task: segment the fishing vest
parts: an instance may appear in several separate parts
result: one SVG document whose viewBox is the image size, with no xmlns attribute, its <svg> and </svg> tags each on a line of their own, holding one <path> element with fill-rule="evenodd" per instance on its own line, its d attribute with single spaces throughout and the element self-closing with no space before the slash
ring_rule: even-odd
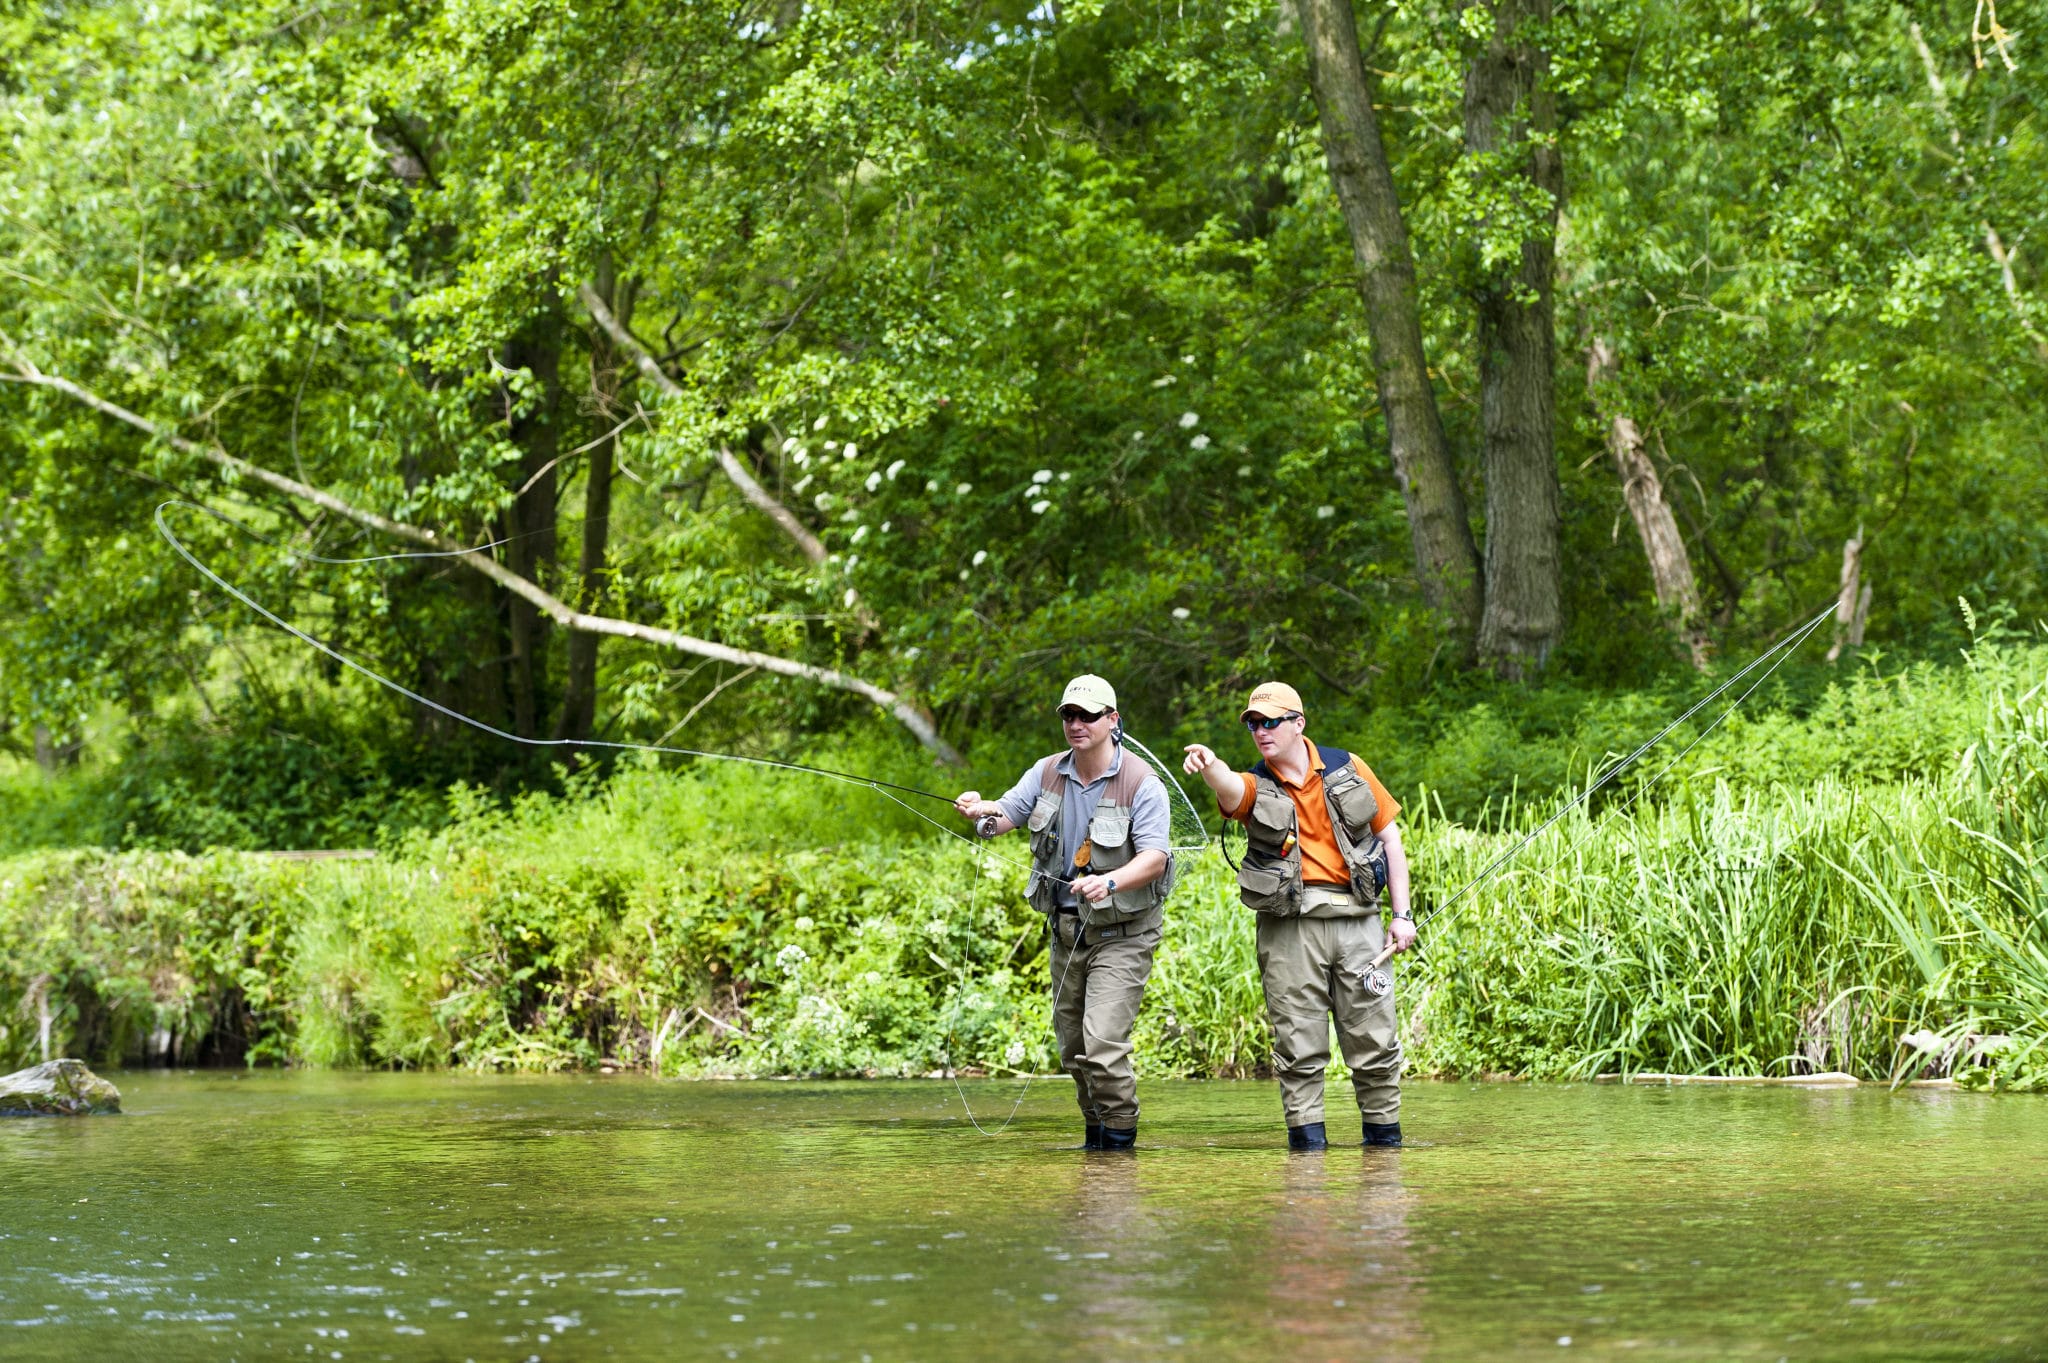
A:
<svg viewBox="0 0 2048 1363">
<path fill-rule="evenodd" d="M 1136 797 L 1147 781 L 1158 779 L 1146 763 L 1125 754 L 1118 770 L 1107 782 L 1087 825 L 1086 862 L 1077 873 L 1110 876 L 1133 859 L 1132 816 Z M 1064 753 L 1044 758 L 1039 769 L 1041 789 L 1028 819 L 1032 867 L 1026 890 L 1027 902 L 1040 911 L 1051 915 L 1060 910 L 1059 893 L 1068 876 L 1069 865 L 1061 849 L 1061 815 L 1068 779 L 1057 767 Z M 1149 884 L 1130 890 L 1119 889 L 1097 905 L 1077 898 L 1077 910 L 1086 928 L 1131 923 L 1159 911 L 1171 889 L 1175 871 L 1170 852 L 1165 872 Z"/>
<path fill-rule="evenodd" d="M 1303 913 L 1302 855 L 1298 839 L 1298 812 L 1294 801 L 1263 760 L 1250 770 L 1255 780 L 1254 802 L 1246 823 L 1248 847 L 1237 877 L 1243 904 L 1257 912 L 1288 918 Z M 1358 917 L 1374 910 L 1388 877 L 1385 847 L 1370 825 L 1379 808 L 1371 787 L 1357 772 L 1350 752 L 1316 745 L 1323 762 L 1322 784 L 1333 832 L 1351 879 L 1351 890 L 1360 907 L 1353 912 Z"/>
</svg>

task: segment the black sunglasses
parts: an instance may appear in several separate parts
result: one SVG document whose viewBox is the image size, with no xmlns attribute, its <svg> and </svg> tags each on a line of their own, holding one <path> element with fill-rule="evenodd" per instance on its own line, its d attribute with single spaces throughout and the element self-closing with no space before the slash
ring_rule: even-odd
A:
<svg viewBox="0 0 2048 1363">
<path fill-rule="evenodd" d="M 1101 719 L 1109 711 L 1103 710 L 1090 712 L 1077 707 L 1063 706 L 1058 713 L 1063 723 L 1077 721 L 1092 723 Z"/>
<path fill-rule="evenodd" d="M 1299 714 L 1290 713 L 1279 717 L 1256 716 L 1243 718 L 1242 722 L 1248 731 L 1272 731 L 1288 721 L 1302 718 Z"/>
</svg>

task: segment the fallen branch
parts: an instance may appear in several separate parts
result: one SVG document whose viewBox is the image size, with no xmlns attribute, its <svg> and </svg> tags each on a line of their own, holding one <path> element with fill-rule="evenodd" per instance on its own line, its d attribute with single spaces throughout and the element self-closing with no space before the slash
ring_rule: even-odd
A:
<svg viewBox="0 0 2048 1363">
<path fill-rule="evenodd" d="M 840 671 L 701 639 L 672 630 L 580 612 L 489 556 L 426 529 L 363 510 L 332 494 L 238 458 L 223 449 L 185 438 L 62 377 L 44 373 L 16 354 L 14 374 L 0 374 L 0 378 L 52 390 L 160 440 L 178 450 L 213 463 L 231 473 L 384 534 L 441 551 L 533 605 L 562 628 L 578 632 L 640 640 L 693 655 L 807 681 L 856 694 L 891 714 L 944 763 L 962 765 L 960 755 L 939 735 L 931 718 L 897 694 Z"/>
</svg>

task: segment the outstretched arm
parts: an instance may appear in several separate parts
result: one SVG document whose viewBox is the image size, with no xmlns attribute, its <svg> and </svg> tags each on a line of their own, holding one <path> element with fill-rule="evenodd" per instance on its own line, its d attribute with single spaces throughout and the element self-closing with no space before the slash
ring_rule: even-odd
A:
<svg viewBox="0 0 2048 1363">
<path fill-rule="evenodd" d="M 1201 776 L 1217 798 L 1219 807 L 1227 813 L 1237 808 L 1244 798 L 1243 778 L 1205 744 L 1188 744 L 1185 749 L 1184 771 L 1188 774 Z"/>
</svg>

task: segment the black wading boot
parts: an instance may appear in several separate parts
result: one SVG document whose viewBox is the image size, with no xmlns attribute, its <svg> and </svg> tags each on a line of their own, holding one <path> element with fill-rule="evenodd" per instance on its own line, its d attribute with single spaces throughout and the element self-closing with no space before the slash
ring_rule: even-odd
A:
<svg viewBox="0 0 2048 1363">
<path fill-rule="evenodd" d="M 1103 1128 L 1099 1125 L 1090 1122 L 1085 1128 L 1083 1149 L 1098 1150 L 1104 1148 L 1103 1137 Z"/>
<path fill-rule="evenodd" d="M 1375 1146 L 1398 1147 L 1403 1144 L 1400 1125 L 1397 1121 L 1390 1123 L 1363 1123 L 1363 1145 L 1369 1147 Z"/>
<path fill-rule="evenodd" d="M 1100 1148 L 1107 1151 L 1134 1151 L 1137 1137 L 1136 1127 L 1126 1130 L 1104 1127 L 1101 1130 L 1101 1141 Z"/>
<path fill-rule="evenodd" d="M 1327 1150 L 1326 1123 L 1318 1122 L 1288 1127 L 1288 1139 L 1289 1149 L 1293 1151 Z"/>
</svg>

